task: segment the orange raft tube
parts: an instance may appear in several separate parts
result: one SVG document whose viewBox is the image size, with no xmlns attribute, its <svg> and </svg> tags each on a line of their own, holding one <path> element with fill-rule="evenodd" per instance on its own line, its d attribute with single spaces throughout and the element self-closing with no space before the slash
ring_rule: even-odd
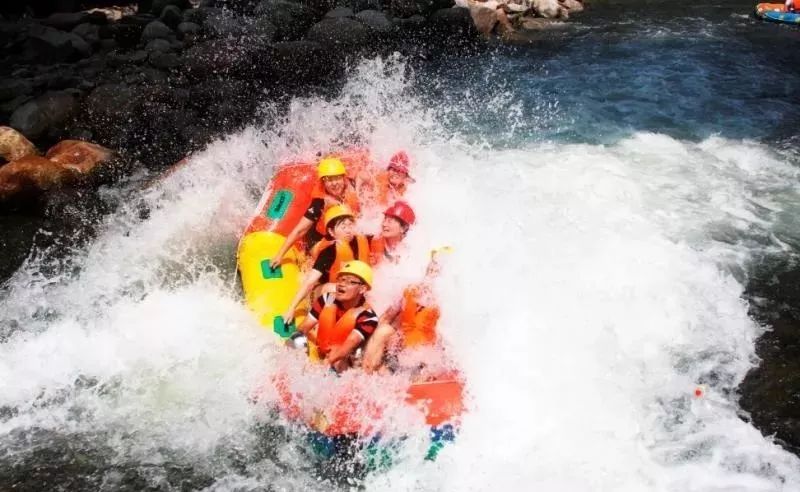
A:
<svg viewBox="0 0 800 492">
<path fill-rule="evenodd" d="M 316 431 L 329 437 L 335 437 L 348 435 L 369 436 L 374 435 L 381 430 L 375 427 L 375 423 L 380 421 L 391 405 L 396 405 L 400 401 L 390 398 L 382 399 L 372 394 L 366 389 L 353 384 L 338 392 L 334 403 L 324 408 L 309 409 L 303 394 L 293 387 L 286 374 L 280 374 L 272 380 L 279 397 L 278 405 L 281 412 L 287 419 L 304 424 Z M 427 426 L 437 428 L 446 425 L 457 425 L 464 410 L 463 400 L 464 385 L 456 373 L 449 373 L 432 380 L 412 383 L 406 390 L 402 399 L 407 406 L 420 412 Z"/>
</svg>

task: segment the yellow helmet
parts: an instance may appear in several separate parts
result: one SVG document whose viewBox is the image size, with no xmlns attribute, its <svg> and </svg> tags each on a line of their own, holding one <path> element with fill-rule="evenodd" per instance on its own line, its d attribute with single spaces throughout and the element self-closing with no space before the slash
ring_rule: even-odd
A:
<svg viewBox="0 0 800 492">
<path fill-rule="evenodd" d="M 318 164 L 318 177 L 320 178 L 332 176 L 346 175 L 346 169 L 344 163 L 340 159 L 333 157 L 328 157 L 320 160 Z"/>
<path fill-rule="evenodd" d="M 343 264 L 337 275 L 337 277 L 343 274 L 349 274 L 358 277 L 365 282 L 368 288 L 372 288 L 373 275 L 372 268 L 367 263 L 357 260 L 353 260 Z"/>
<path fill-rule="evenodd" d="M 349 207 L 345 205 L 334 205 L 327 209 L 324 215 L 324 226 L 327 231 L 329 223 L 333 220 L 340 217 L 354 217 L 355 215 Z"/>
</svg>

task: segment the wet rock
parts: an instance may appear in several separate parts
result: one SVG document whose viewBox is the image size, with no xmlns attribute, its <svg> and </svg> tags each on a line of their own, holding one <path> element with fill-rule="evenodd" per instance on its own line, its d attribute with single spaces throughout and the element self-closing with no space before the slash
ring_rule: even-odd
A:
<svg viewBox="0 0 800 492">
<path fill-rule="evenodd" d="M 181 64 L 181 60 L 176 53 L 166 53 L 157 51 L 150 54 L 149 61 L 152 66 L 159 69 L 170 70 L 179 67 Z"/>
<path fill-rule="evenodd" d="M 147 43 L 144 50 L 150 53 L 155 52 L 166 52 L 171 51 L 172 47 L 171 43 L 164 39 L 155 39 Z"/>
<path fill-rule="evenodd" d="M 568 27 L 566 23 L 559 21 L 550 19 L 531 17 L 525 17 L 521 19 L 520 26 L 523 30 L 539 31 L 561 29 Z"/>
<path fill-rule="evenodd" d="M 326 13 L 325 17 L 326 19 L 345 18 L 354 18 L 354 12 L 351 8 L 347 7 L 340 6 L 335 8 L 332 10 Z"/>
<path fill-rule="evenodd" d="M 438 10 L 431 15 L 428 21 L 436 35 L 456 38 L 460 41 L 468 41 L 474 38 L 477 32 L 470 13 L 467 9 L 459 8 L 447 8 Z"/>
<path fill-rule="evenodd" d="M 298 39 L 313 25 L 316 17 L 312 9 L 304 5 L 286 0 L 263 0 L 255 9 L 255 15 L 268 21 L 277 28 L 276 39 L 281 41 Z"/>
<path fill-rule="evenodd" d="M 17 160 L 23 157 L 31 155 L 38 155 L 39 153 L 35 146 L 23 135 L 15 129 L 4 126 L 0 126 L 0 156 L 8 162 Z"/>
<path fill-rule="evenodd" d="M 153 21 L 146 25 L 142 32 L 141 39 L 147 41 L 157 39 L 169 38 L 172 34 L 172 32 L 169 27 L 160 21 L 156 20 L 157 21 Z"/>
<path fill-rule="evenodd" d="M 390 0 L 390 10 L 393 15 L 397 17 L 405 18 L 417 15 L 427 16 L 440 9 L 452 7 L 453 3 L 452 0 Z"/>
<path fill-rule="evenodd" d="M 489 36 L 493 32 L 494 28 L 498 22 L 498 9 L 491 5 L 487 5 L 483 3 L 477 2 L 469 7 L 469 11 L 474 25 L 478 32 L 479 32 L 485 36 Z"/>
<path fill-rule="evenodd" d="M 167 8 L 174 7 L 179 10 L 185 9 L 190 7 L 190 4 L 188 0 L 153 0 L 152 5 L 150 9 L 150 13 L 157 16 L 161 15 Z"/>
<path fill-rule="evenodd" d="M 33 90 L 33 84 L 28 80 L 17 78 L 6 79 L 0 80 L 0 101 L 5 101 L 30 94 Z"/>
<path fill-rule="evenodd" d="M 177 27 L 178 32 L 185 36 L 186 35 L 194 35 L 200 32 L 201 28 L 199 25 L 191 22 L 181 22 Z"/>
<path fill-rule="evenodd" d="M 533 0 L 533 9 L 537 14 L 538 16 L 546 18 L 557 18 L 560 14 L 561 8 L 557 0 Z"/>
<path fill-rule="evenodd" d="M 16 198 L 19 194 L 45 191 L 60 185 L 70 180 L 75 173 L 46 158 L 37 156 L 27 156 L 0 167 L 0 202 Z"/>
<path fill-rule="evenodd" d="M 173 5 L 169 5 L 163 9 L 159 18 L 163 23 L 171 28 L 176 28 L 183 20 L 182 12 L 178 7 Z"/>
<path fill-rule="evenodd" d="M 312 26 L 306 35 L 306 39 L 310 41 L 319 43 L 323 45 L 339 48 L 353 48 L 367 45 L 372 39 L 370 32 L 366 26 L 356 20 L 345 18 L 336 18 L 332 19 L 326 19 Z"/>
<path fill-rule="evenodd" d="M 48 27 L 36 25 L 32 25 L 29 30 L 27 42 L 27 56 L 40 63 L 45 62 L 59 62 L 72 61 L 89 55 L 91 51 L 89 44 L 80 37 L 72 33 L 67 33 Z"/>
<path fill-rule="evenodd" d="M 31 139 L 35 139 L 44 134 L 50 127 L 63 125 L 78 110 L 78 102 L 75 94 L 69 92 L 62 91 L 47 93 L 19 107 L 11 116 L 10 125 L 18 130 Z"/>
<path fill-rule="evenodd" d="M 569 14 L 582 12 L 584 9 L 583 3 L 577 0 L 558 0 L 561 6 L 569 11 Z"/>
<path fill-rule="evenodd" d="M 97 166 L 109 160 L 114 155 L 112 151 L 99 145 L 79 140 L 64 140 L 49 149 L 46 154 L 45 157 L 58 164 L 62 167 L 83 174 L 87 174 L 95 170 Z"/>
<path fill-rule="evenodd" d="M 60 13 L 55 13 L 42 20 L 42 23 L 46 25 L 60 30 L 67 31 L 71 30 L 80 24 L 90 22 L 90 14 L 86 12 L 82 12 L 66 13 L 62 12 Z"/>
<path fill-rule="evenodd" d="M 99 43 L 100 39 L 100 27 L 93 24 L 86 23 L 76 26 L 72 31 L 72 33 L 79 36 L 90 45 L 94 45 Z"/>
<path fill-rule="evenodd" d="M 198 25 L 202 25 L 207 15 L 206 9 L 200 8 L 191 8 L 183 11 L 183 18 L 185 22 L 193 23 Z"/>
<path fill-rule="evenodd" d="M 392 23 L 386 14 L 373 10 L 364 10 L 356 14 L 356 18 L 374 31 L 383 34 L 391 32 L 394 27 Z"/>
</svg>

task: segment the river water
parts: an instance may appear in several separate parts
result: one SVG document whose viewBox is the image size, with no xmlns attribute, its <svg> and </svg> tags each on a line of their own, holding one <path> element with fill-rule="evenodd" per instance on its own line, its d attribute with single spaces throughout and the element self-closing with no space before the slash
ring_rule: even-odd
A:
<svg viewBox="0 0 800 492">
<path fill-rule="evenodd" d="M 397 56 L 356 63 L 338 96 L 297 98 L 285 113 L 271 114 L 238 134 L 225 135 L 172 174 L 143 188 L 135 179 L 100 193 L 115 211 L 93 221 L 94 238 L 71 247 L 57 241 L 34 253 L 2 286 L 0 312 L 0 488 L 26 490 L 320 490 L 363 486 L 371 490 L 454 490 L 760 491 L 800 489 L 800 461 L 740 417 L 735 390 L 755 359 L 755 341 L 765 328 L 752 319 L 744 289 L 756 269 L 792 260 L 800 243 L 800 192 L 794 130 L 800 122 L 796 45 L 800 31 L 749 18 L 751 5 L 739 2 L 606 2 L 568 26 L 521 48 L 496 47 L 472 56 L 422 63 Z M 454 247 L 437 287 L 444 313 L 439 326 L 449 354 L 459 364 L 467 381 L 468 407 L 457 441 L 444 449 L 436 462 L 423 462 L 424 444 L 410 437 L 392 468 L 366 473 L 321 468 L 303 449 L 301 435 L 249 399 L 285 356 L 242 305 L 235 278 L 236 240 L 278 161 L 344 143 L 368 146 L 380 162 L 402 147 L 414 157 L 417 182 L 409 193 L 420 221 L 408 237 L 410 256 L 402 271 L 378 272 L 378 304 L 423 268 L 426 250 L 445 243 Z"/>
</svg>

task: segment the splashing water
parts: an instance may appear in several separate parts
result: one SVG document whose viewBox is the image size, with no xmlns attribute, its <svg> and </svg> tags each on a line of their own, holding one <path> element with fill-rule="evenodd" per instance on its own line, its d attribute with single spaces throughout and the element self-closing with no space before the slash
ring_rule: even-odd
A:
<svg viewBox="0 0 800 492">
<path fill-rule="evenodd" d="M 800 488 L 800 462 L 739 418 L 734 390 L 754 360 L 754 341 L 762 329 L 749 317 L 742 295 L 749 265 L 757 258 L 780 253 L 797 244 L 798 170 L 760 144 L 714 137 L 696 143 L 641 131 L 608 145 L 525 142 L 499 150 L 442 126 L 440 110 L 415 91 L 407 66 L 397 59 L 366 61 L 354 69 L 340 97 L 297 99 L 274 128 L 253 127 L 217 142 L 107 218 L 94 242 L 68 254 L 72 267 L 47 276 L 47 260 L 34 256 L 9 281 L 0 305 L 4 342 L 0 346 L 0 437 L 3 467 L 36 466 L 36 449 L 54 447 L 62 435 L 106 452 L 105 466 L 87 471 L 87 482 L 109 489 L 146 484 L 167 489 L 252 490 L 267 485 L 280 490 L 328 490 L 330 483 L 319 482 L 292 438 L 264 440 L 258 427 L 275 419 L 249 401 L 253 390 L 273 372 L 282 353 L 241 304 L 234 282 L 236 240 L 277 162 L 352 143 L 370 148 L 380 163 L 401 147 L 414 156 L 417 182 L 409 193 L 419 221 L 408 237 L 409 258 L 401 267 L 377 272 L 377 303 L 385 303 L 423 272 L 428 250 L 446 243 L 454 247 L 436 289 L 444 312 L 439 326 L 450 354 L 463 370 L 470 399 L 458 439 L 433 462 L 422 463 L 416 449 L 389 469 L 369 475 L 364 485 L 375 490 L 771 490 Z M 697 383 L 707 388 L 702 399 L 692 394 Z M 175 479 L 176 468 L 194 481 Z"/>
</svg>

